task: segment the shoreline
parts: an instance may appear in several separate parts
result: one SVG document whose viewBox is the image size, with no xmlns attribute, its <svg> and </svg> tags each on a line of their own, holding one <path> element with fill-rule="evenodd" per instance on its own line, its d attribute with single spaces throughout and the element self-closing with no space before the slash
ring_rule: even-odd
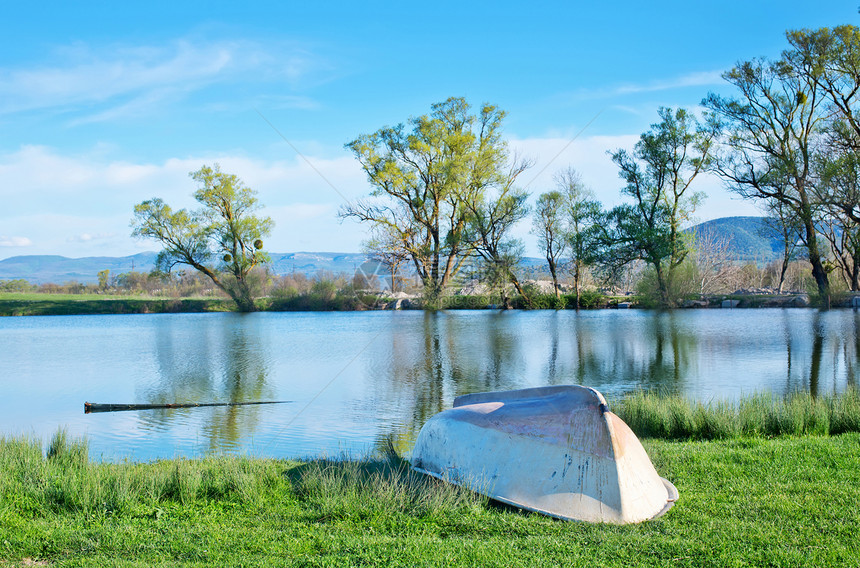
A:
<svg viewBox="0 0 860 568">
<path fill-rule="evenodd" d="M 15 294 L 5 294 L 0 299 L 0 317 L 51 315 L 110 315 L 230 312 L 238 312 L 232 300 L 225 298 L 159 298 L 123 297 L 97 298 L 87 295 L 79 299 L 64 295 L 56 297 L 45 293 L 43 298 L 34 298 L 32 294 L 23 295 L 22 299 L 15 298 Z M 378 296 L 371 305 L 366 297 L 336 298 L 330 301 L 316 302 L 305 301 L 301 298 L 287 302 L 271 298 L 258 299 L 258 312 L 370 311 L 395 310 L 422 310 L 419 298 L 400 298 L 392 299 Z M 805 308 L 814 307 L 814 303 L 807 294 L 752 294 L 748 295 L 720 295 L 687 300 L 673 310 L 700 309 Z M 452 295 L 445 298 L 438 310 L 501 309 L 485 296 Z M 617 309 L 656 309 L 637 305 L 635 297 L 604 297 L 581 310 Z M 530 308 L 520 300 L 511 310 L 552 309 L 573 310 L 569 299 L 566 306 L 556 308 L 556 300 L 554 296 L 542 297 Z M 860 296 L 846 294 L 839 298 L 834 298 L 832 308 L 860 308 Z"/>
</svg>

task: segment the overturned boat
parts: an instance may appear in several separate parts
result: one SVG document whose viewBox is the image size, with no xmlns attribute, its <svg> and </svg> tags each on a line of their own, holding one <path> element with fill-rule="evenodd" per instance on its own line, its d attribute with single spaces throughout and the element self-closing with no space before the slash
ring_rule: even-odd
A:
<svg viewBox="0 0 860 568">
<path fill-rule="evenodd" d="M 637 437 L 621 419 L 610 411 L 604 397 L 594 389 L 574 385 L 532 388 L 512 391 L 469 394 L 455 399 L 453 408 L 433 416 L 421 429 L 411 456 L 411 463 L 415 470 L 470 489 L 504 503 L 562 519 L 620 524 L 635 523 L 659 517 L 673 505 L 678 495 L 673 484 L 659 476 Z"/>
</svg>

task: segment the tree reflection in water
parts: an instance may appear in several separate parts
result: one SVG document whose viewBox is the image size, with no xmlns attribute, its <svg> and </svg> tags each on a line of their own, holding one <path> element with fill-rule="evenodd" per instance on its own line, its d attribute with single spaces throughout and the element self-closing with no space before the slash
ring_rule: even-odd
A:
<svg viewBox="0 0 860 568">
<path fill-rule="evenodd" d="M 377 398 L 394 397 L 403 413 L 379 434 L 379 442 L 393 438 L 396 447 L 408 449 L 423 424 L 434 414 L 451 406 L 455 396 L 475 392 L 557 384 L 578 384 L 595 387 L 612 398 L 639 389 L 680 394 L 704 400 L 735 399 L 746 394 L 770 390 L 779 395 L 805 389 L 815 394 L 857 384 L 860 356 L 860 314 L 848 319 L 842 314 L 810 310 L 726 311 L 711 310 L 707 313 L 683 311 L 655 312 L 613 312 L 423 313 L 419 332 L 394 332 L 389 335 L 390 352 L 380 357 L 388 367 L 375 366 Z"/>
<path fill-rule="evenodd" d="M 838 391 L 850 386 L 857 388 L 860 371 L 860 316 L 856 311 L 850 318 L 836 310 L 822 312 L 818 311 L 783 310 L 782 324 L 786 355 L 784 393 L 799 391 L 809 391 L 814 397 L 824 392 Z"/>
<path fill-rule="evenodd" d="M 34 431 L 48 435 L 58 427 L 68 427 L 71 434 L 89 436 L 93 456 L 152 458 L 199 454 L 209 450 L 259 451 L 282 456 L 331 455 L 341 447 L 365 448 L 391 434 L 402 437 L 403 447 L 431 415 L 451 406 L 455 397 L 466 393 L 569 383 L 593 386 L 612 400 L 635 389 L 659 389 L 703 401 L 732 399 L 763 391 L 781 395 L 800 390 L 823 394 L 860 386 L 860 313 L 848 310 L 778 309 L 718 310 L 637 311 L 633 310 L 492 312 L 488 311 L 216 314 L 10 318 L 0 321 L 3 344 L 0 354 L 8 387 L 0 401 L 2 426 L 8 431 Z M 161 410 L 84 415 L 79 409 L 82 401 L 127 403 L 228 402 L 295 399 L 295 405 Z"/>
<path fill-rule="evenodd" d="M 381 447 L 391 440 L 397 449 L 408 448 L 422 426 L 431 416 L 451 406 L 456 396 L 476 392 L 503 390 L 553 384 L 580 384 L 604 388 L 608 385 L 625 390 L 646 386 L 675 392 L 680 389 L 691 361 L 695 360 L 696 336 L 682 333 L 672 312 L 646 319 L 647 325 L 608 327 L 605 320 L 587 312 L 473 313 L 424 313 L 418 337 L 400 331 L 389 334 L 390 353 L 376 358 L 388 362 L 387 369 L 374 365 L 372 372 L 379 378 L 375 383 L 381 397 L 397 401 L 404 414 L 378 435 L 377 445 Z"/>
<path fill-rule="evenodd" d="M 143 430 L 197 441 L 198 450 L 232 450 L 246 447 L 249 439 L 268 436 L 268 445 L 324 443 L 348 437 L 350 441 L 375 440 L 380 448 L 391 442 L 402 453 L 408 450 L 418 431 L 431 416 L 451 406 L 455 397 L 467 393 L 561 384 L 578 384 L 595 387 L 612 399 L 640 388 L 675 393 L 702 400 L 735 399 L 746 393 L 766 391 L 783 394 L 800 389 L 820 393 L 857 385 L 860 314 L 798 310 L 722 310 L 657 312 L 604 310 L 580 311 L 390 313 L 325 315 L 313 314 L 226 314 L 195 321 L 167 318 L 156 327 L 146 364 L 154 366 L 155 379 L 139 386 L 137 400 L 152 403 L 187 402 L 234 402 L 286 398 L 310 401 L 331 376 L 337 379 L 294 425 L 290 414 L 251 407 L 144 411 L 137 416 Z"/>
<path fill-rule="evenodd" d="M 140 398 L 151 404 L 221 402 L 242 402 L 272 399 L 274 390 L 267 384 L 267 359 L 261 339 L 261 322 L 251 314 L 224 314 L 225 318 L 209 319 L 199 326 L 189 326 L 184 321 L 171 326 L 170 320 L 160 328 L 155 344 L 159 380 L 140 391 Z M 140 413 L 139 418 L 144 429 L 162 430 L 180 425 L 197 430 L 203 438 L 199 443 L 208 451 L 232 450 L 238 447 L 240 441 L 256 432 L 262 408 L 258 406 L 226 406 L 222 407 L 180 409 L 159 409 Z"/>
<path fill-rule="evenodd" d="M 413 334 L 409 330 L 393 329 L 386 340 L 391 347 L 391 351 L 379 358 L 389 364 L 384 370 L 374 366 L 372 373 L 381 379 L 375 382 L 380 392 L 397 400 L 406 428 L 391 427 L 380 433 L 379 440 L 391 440 L 398 450 L 411 447 L 411 442 L 427 419 L 451 405 L 455 397 L 465 393 L 518 388 L 522 372 L 518 338 L 505 322 L 509 314 L 485 312 L 478 318 L 462 318 L 462 314 L 442 312 L 426 312 L 421 315 L 420 332 Z"/>
</svg>

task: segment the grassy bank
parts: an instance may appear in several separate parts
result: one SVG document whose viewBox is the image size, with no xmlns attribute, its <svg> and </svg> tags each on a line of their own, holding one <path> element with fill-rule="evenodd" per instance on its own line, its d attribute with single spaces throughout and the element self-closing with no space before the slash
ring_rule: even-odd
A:
<svg viewBox="0 0 860 568">
<path fill-rule="evenodd" d="M 679 488 L 681 499 L 669 513 L 656 521 L 621 527 L 564 522 L 491 505 L 480 497 L 410 473 L 396 456 L 360 462 L 307 462 L 215 457 L 199 460 L 174 460 L 143 464 L 94 464 L 87 461 L 85 445 L 57 438 L 45 452 L 36 442 L 15 438 L 0 441 L 0 566 L 41 562 L 50 566 L 503 566 L 808 566 L 857 565 L 860 521 L 860 434 L 845 434 L 833 437 L 746 438 L 720 441 L 643 441 L 659 471 Z"/>
<path fill-rule="evenodd" d="M 0 293 L 0 316 L 33 315 L 68 315 L 236 311 L 236 303 L 225 297 L 199 297 L 185 298 L 95 294 L 15 293 Z M 321 291 L 311 289 L 305 293 L 279 294 L 254 300 L 259 311 L 355 311 L 391 308 L 397 301 L 379 294 L 329 289 Z M 797 303 L 794 296 L 715 296 L 689 303 L 688 307 L 719 308 L 723 299 L 738 299 L 740 308 L 770 307 L 774 308 L 805 307 L 805 303 Z M 572 295 L 535 294 L 527 298 L 518 295 L 509 300 L 509 307 L 514 309 L 571 310 L 576 308 L 576 298 Z M 451 295 L 436 299 L 432 309 L 450 310 L 469 309 L 499 309 L 504 303 L 498 295 Z M 648 303 L 637 303 L 641 298 L 621 296 L 606 296 L 590 290 L 580 298 L 580 309 L 616 308 L 619 303 L 633 303 L 636 307 L 647 308 Z M 404 309 L 421 309 L 424 302 L 420 297 L 403 302 Z M 849 307 L 850 300 L 847 296 L 838 301 L 834 300 L 833 307 Z"/>
<path fill-rule="evenodd" d="M 186 313 L 235 310 L 235 305 L 231 300 L 218 298 L 163 298 L 116 296 L 102 296 L 94 294 L 79 295 L 71 294 L 2 294 L 0 298 L 0 316 L 57 315 L 131 314 L 150 313 Z"/>
<path fill-rule="evenodd" d="M 624 420 L 638 436 L 668 439 L 724 439 L 744 437 L 798 435 L 832 435 L 850 432 L 860 432 L 860 391 L 850 388 L 843 393 L 814 396 L 807 392 L 798 392 L 783 398 L 766 393 L 747 396 L 735 402 L 719 401 L 708 403 L 696 402 L 677 395 L 666 395 L 650 392 L 637 392 L 612 403 L 611 409 Z"/>
<path fill-rule="evenodd" d="M 236 311 L 236 304 L 227 298 L 157 298 L 142 296 L 83 294 L 0 293 L 0 316 L 49 315 L 70 315 Z M 395 302 L 391 299 L 373 294 L 335 291 L 329 290 L 321 294 L 312 290 L 307 293 L 291 295 L 277 295 L 256 300 L 257 309 L 261 311 L 356 311 L 382 308 Z M 497 309 L 502 301 L 498 297 L 477 295 L 444 296 L 436 309 L 454 310 L 463 309 Z M 513 299 L 512 307 L 518 309 L 573 309 L 576 300 L 566 296 L 556 299 L 554 295 L 536 295 L 528 303 L 520 296 Z M 583 309 L 606 307 L 606 298 L 597 294 L 582 298 L 581 305 Z M 409 309 L 420 308 L 421 299 L 408 302 Z"/>
</svg>

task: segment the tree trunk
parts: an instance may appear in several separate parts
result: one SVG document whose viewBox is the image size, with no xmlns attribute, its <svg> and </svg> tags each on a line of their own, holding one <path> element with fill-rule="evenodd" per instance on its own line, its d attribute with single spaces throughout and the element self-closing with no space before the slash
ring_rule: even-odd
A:
<svg viewBox="0 0 860 568">
<path fill-rule="evenodd" d="M 670 307 L 670 303 L 668 289 L 662 269 L 661 263 L 658 261 L 653 263 L 655 269 L 659 294 L 662 307 Z"/>
<path fill-rule="evenodd" d="M 818 248 L 817 237 L 817 233 L 810 214 L 805 220 L 804 224 L 806 235 L 806 240 L 809 256 L 809 260 L 812 266 L 812 275 L 816 283 L 821 301 L 821 308 L 826 310 L 830 309 L 831 298 L 830 297 L 830 288 L 828 276 L 822 262 Z"/>
<path fill-rule="evenodd" d="M 256 306 L 253 300 L 249 294 L 239 293 L 232 294 L 231 292 L 231 296 L 237 305 L 241 312 L 252 312 L 256 311 Z"/>
<path fill-rule="evenodd" d="M 559 289 L 557 277 L 557 268 L 553 258 L 549 255 L 547 255 L 547 259 L 549 267 L 551 274 L 555 295 L 558 300 L 559 297 Z"/>
<path fill-rule="evenodd" d="M 195 262 L 188 262 L 192 267 L 204 274 L 220 289 L 232 298 L 241 312 L 253 312 L 257 310 L 247 285 L 243 285 L 245 281 L 237 280 L 236 287 L 231 286 L 227 286 L 218 278 L 217 274 L 205 266 Z"/>
<path fill-rule="evenodd" d="M 516 276 L 512 270 L 508 270 L 509 279 L 514 286 L 517 291 L 521 296 L 529 307 L 533 306 L 532 305 L 531 299 L 527 296 Z M 506 304 L 506 310 L 510 307 Z M 506 302 L 510 300 L 505 299 Z M 504 290 L 502 293 L 504 294 Z"/>
<path fill-rule="evenodd" d="M 785 276 L 788 268 L 789 262 L 788 258 L 784 258 L 782 263 L 778 285 L 777 293 L 782 295 L 785 280 Z"/>
<path fill-rule="evenodd" d="M 579 262 L 575 263 L 574 275 L 575 297 L 575 310 L 579 312 L 580 306 L 580 271 Z"/>
</svg>

